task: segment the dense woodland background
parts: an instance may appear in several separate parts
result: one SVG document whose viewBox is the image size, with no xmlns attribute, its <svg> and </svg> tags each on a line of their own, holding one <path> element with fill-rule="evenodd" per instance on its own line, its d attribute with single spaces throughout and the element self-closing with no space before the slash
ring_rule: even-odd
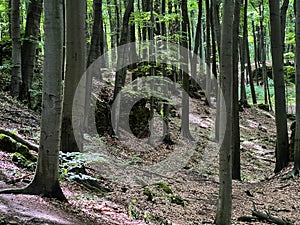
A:
<svg viewBox="0 0 300 225">
<path fill-rule="evenodd" d="M 182 142 L 186 148 L 195 148 L 195 155 L 191 155 L 191 161 L 177 171 L 186 169 L 199 175 L 204 171 L 196 170 L 198 162 L 215 160 L 213 164 L 206 164 L 207 168 L 217 168 L 217 172 L 209 172 L 218 185 L 210 190 L 219 189 L 214 199 L 216 207 L 210 211 L 209 223 L 228 224 L 236 217 L 232 195 L 234 186 L 254 182 L 259 186 L 265 181 L 246 178 L 245 155 L 245 144 L 249 142 L 254 149 L 261 149 L 253 145 L 258 141 L 272 158 L 255 158 L 268 162 L 274 176 L 267 178 L 279 182 L 292 182 L 294 188 L 299 185 L 300 155 L 300 26 L 300 2 L 295 0 L 204 0 L 127 0 L 123 1 L 81 0 L 1 0 L 0 5 L 0 80 L 2 116 L 0 131 L 0 150 L 11 153 L 12 161 L 23 162 L 23 167 L 34 172 L 31 176 L 32 180 L 25 187 L 4 185 L 0 193 L 27 194 L 40 195 L 64 201 L 70 201 L 60 184 L 72 179 L 90 190 L 103 194 L 115 191 L 106 185 L 113 176 L 104 181 L 95 177 L 95 171 L 105 177 L 109 171 L 92 164 L 101 161 L 109 168 L 110 162 L 102 155 L 92 154 L 86 143 L 101 144 L 116 157 L 124 160 L 123 170 L 131 174 L 126 166 L 146 164 L 152 165 L 167 158 Z M 13 109 L 17 105 L 38 118 L 34 123 L 39 129 L 25 134 L 14 127 L 13 120 L 6 117 L 5 107 Z M 239 221 L 260 223 L 295 224 L 300 221 L 285 219 L 280 215 L 259 211 L 253 201 L 252 217 L 239 215 Z M 163 189 L 171 203 L 185 207 L 185 199 L 174 194 L 170 187 L 172 179 L 165 174 L 158 174 L 154 171 L 145 171 L 166 181 L 156 182 L 154 186 Z M 182 89 L 175 93 L 160 87 L 145 89 L 139 86 L 138 80 L 151 77 L 160 77 L 175 89 L 177 83 Z M 132 214 L 138 207 L 135 199 L 131 201 L 127 211 L 130 218 L 156 224 L 168 224 L 173 222 L 153 217 Z M 149 202 L 161 197 L 150 188 L 153 184 L 144 179 L 137 182 Z M 124 115 L 124 108 L 135 98 L 141 99 L 133 105 L 128 114 Z M 98 136 L 88 135 L 95 118 Z M 296 219 L 300 209 L 296 207 L 289 211 Z M 202 217 L 185 224 L 205 223 Z M 262 132 L 267 136 L 263 143 L 258 140 Z M 108 52 L 108 56 L 100 61 L 96 59 Z M 290 191 L 299 199 L 297 188 Z M 79 122 L 73 118 L 77 113 L 81 115 Z M 126 93 L 120 102 L 118 97 L 119 93 Z M 130 128 L 123 123 L 127 115 Z M 213 142 L 220 147 L 209 149 Z M 157 120 L 164 123 L 158 130 Z M 246 195 L 253 197 L 247 186 Z M 127 61 L 136 62 L 124 67 Z M 207 156 L 205 151 L 215 152 Z M 144 45 L 148 41 L 154 41 L 149 45 Z M 79 98 L 78 89 L 83 90 Z M 179 101 L 174 104 L 173 97 Z M 37 137 L 32 140 L 33 132 Z M 245 129 L 252 130 L 250 134 Z M 117 107 L 113 110 L 116 101 Z"/>
</svg>

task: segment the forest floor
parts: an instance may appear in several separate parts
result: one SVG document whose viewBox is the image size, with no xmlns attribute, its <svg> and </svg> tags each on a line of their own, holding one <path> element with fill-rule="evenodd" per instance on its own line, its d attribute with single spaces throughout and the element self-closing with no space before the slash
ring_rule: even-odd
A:
<svg viewBox="0 0 300 225">
<path fill-rule="evenodd" d="M 206 146 L 214 123 L 212 119 L 214 112 L 204 104 L 203 100 L 191 99 L 195 110 L 190 115 L 191 121 L 199 127 L 197 146 L 187 165 L 177 171 L 173 177 L 164 176 L 161 183 L 151 184 L 143 181 L 135 182 L 123 182 L 105 177 L 98 176 L 96 171 L 102 171 L 92 164 L 88 166 L 91 175 L 99 177 L 103 185 L 109 187 L 113 190 L 105 195 L 93 191 L 74 181 L 62 181 L 61 185 L 68 202 L 63 204 L 53 200 L 36 196 L 0 194 L 0 225 L 9 224 L 80 224 L 175 224 L 185 225 L 192 224 L 213 224 L 218 196 L 218 152 L 211 148 Z M 241 148 L 241 161 L 242 181 L 233 181 L 233 224 L 271 224 L 266 221 L 262 221 L 251 216 L 253 208 L 270 215 L 291 220 L 296 224 L 300 224 L 300 179 L 283 179 L 284 175 L 293 168 L 291 164 L 279 174 L 274 175 L 275 159 L 275 119 L 273 114 L 253 107 L 240 112 Z M 25 139 L 38 144 L 40 127 L 38 114 L 33 111 L 27 109 L 11 98 L 5 93 L 0 92 L 0 128 L 16 132 Z M 11 154 L 0 150 L 0 188 L 22 187 L 29 183 L 33 176 L 33 172 L 20 168 L 12 161 Z M 141 153 L 136 158 L 137 152 L 117 140 L 107 137 L 102 140 L 106 148 L 114 150 L 118 157 L 126 156 L 126 160 L 132 160 L 128 163 L 155 162 L 166 157 L 171 151 L 167 146 L 159 146 L 156 152 Z M 249 222 L 241 221 L 244 216 L 249 216 Z M 197 114 L 201 120 L 194 118 Z"/>
</svg>

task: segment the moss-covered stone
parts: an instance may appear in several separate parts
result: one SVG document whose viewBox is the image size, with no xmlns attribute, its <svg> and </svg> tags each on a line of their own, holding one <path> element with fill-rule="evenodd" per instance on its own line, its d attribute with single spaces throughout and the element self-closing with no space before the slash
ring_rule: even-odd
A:
<svg viewBox="0 0 300 225">
<path fill-rule="evenodd" d="M 30 152 L 27 146 L 23 145 L 7 135 L 3 134 L 0 134 L 0 150 L 11 153 L 18 153 L 22 155 L 26 158 L 24 159 L 34 162 L 37 160 L 37 157 L 30 153 Z"/>
<path fill-rule="evenodd" d="M 26 158 L 25 156 L 18 152 L 14 152 L 12 156 L 12 160 L 18 167 L 26 169 L 33 171 L 35 170 L 36 163 L 33 162 L 27 159 Z"/>
<path fill-rule="evenodd" d="M 17 142 L 12 138 L 4 134 L 0 134 L 0 150 L 5 151 L 11 153 L 12 153 L 16 152 L 18 145 L 17 147 Z"/>
<path fill-rule="evenodd" d="M 37 157 L 30 153 L 30 152 L 27 146 L 23 145 L 19 145 L 17 149 L 17 152 L 23 155 L 26 159 L 31 161 L 33 162 L 37 161 Z"/>
</svg>

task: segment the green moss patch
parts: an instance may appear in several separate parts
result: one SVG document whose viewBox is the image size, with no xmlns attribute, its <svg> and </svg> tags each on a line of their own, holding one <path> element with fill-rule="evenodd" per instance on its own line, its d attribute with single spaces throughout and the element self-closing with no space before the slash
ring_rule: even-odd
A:
<svg viewBox="0 0 300 225">
<path fill-rule="evenodd" d="M 10 153 L 18 153 L 24 157 L 25 159 L 30 161 L 33 162 L 37 161 L 37 157 L 35 155 L 31 154 L 27 146 L 23 145 L 7 135 L 3 134 L 0 134 L 0 150 Z"/>
</svg>

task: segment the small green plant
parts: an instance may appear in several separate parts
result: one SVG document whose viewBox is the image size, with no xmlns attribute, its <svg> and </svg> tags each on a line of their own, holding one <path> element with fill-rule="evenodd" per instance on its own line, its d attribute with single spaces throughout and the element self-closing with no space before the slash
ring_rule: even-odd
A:
<svg viewBox="0 0 300 225">
<path fill-rule="evenodd" d="M 98 154 L 96 153 L 90 153 L 72 152 L 68 152 L 66 153 L 60 152 L 60 179 L 63 180 L 97 180 L 97 179 L 91 176 L 78 172 L 79 171 L 83 168 L 84 168 L 84 164 L 85 164 L 93 162 L 102 162 L 106 160 Z"/>
</svg>

